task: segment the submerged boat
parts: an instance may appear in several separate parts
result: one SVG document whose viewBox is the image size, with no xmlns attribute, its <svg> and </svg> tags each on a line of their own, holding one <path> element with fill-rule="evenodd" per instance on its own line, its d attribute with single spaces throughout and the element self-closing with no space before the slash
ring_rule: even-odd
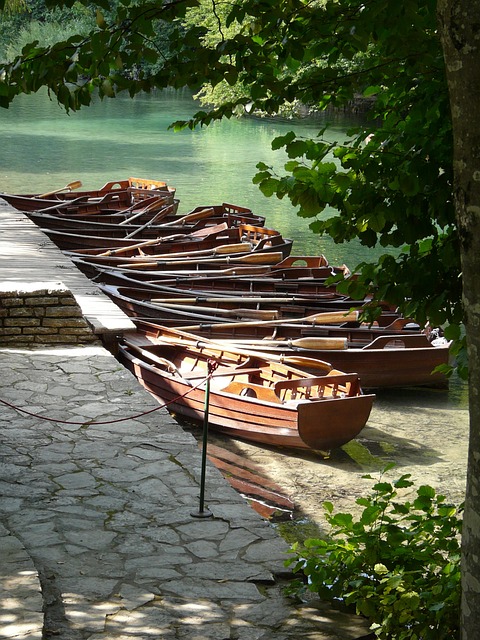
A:
<svg viewBox="0 0 480 640">
<path fill-rule="evenodd" d="M 194 345 L 168 342 L 176 332 L 169 330 L 166 342 L 160 334 L 152 343 L 139 333 L 124 336 L 119 342 L 117 357 L 137 378 L 141 384 L 173 414 L 186 420 L 201 424 L 204 419 L 207 376 L 209 380 L 208 422 L 211 428 L 228 435 L 271 446 L 326 451 L 341 446 L 356 437 L 364 427 L 371 412 L 374 395 L 362 393 L 358 375 L 337 371 L 327 363 L 318 368 L 318 375 L 312 377 L 300 369 L 253 354 L 239 354 L 213 344 Z"/>
</svg>

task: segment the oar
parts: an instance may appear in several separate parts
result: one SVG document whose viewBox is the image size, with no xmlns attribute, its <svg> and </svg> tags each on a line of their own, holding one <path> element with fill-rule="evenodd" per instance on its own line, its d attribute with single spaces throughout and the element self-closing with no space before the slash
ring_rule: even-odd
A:
<svg viewBox="0 0 480 640">
<path fill-rule="evenodd" d="M 216 339 L 216 342 L 226 346 L 232 345 L 237 346 L 256 349 L 262 347 L 269 348 L 273 347 L 277 348 L 297 348 L 309 350 L 344 350 L 348 348 L 347 342 L 347 338 L 323 337 L 303 337 L 298 339 L 278 340 L 270 340 L 262 339 L 256 340 L 244 339 Z"/>
<path fill-rule="evenodd" d="M 239 253 L 246 254 L 250 251 L 250 245 L 246 243 L 231 243 L 229 244 L 221 245 L 212 248 L 189 251 L 184 251 L 154 254 L 145 255 L 145 260 L 157 259 L 177 262 L 184 259 L 187 260 L 198 258 L 205 259 L 219 255 L 223 255 L 227 256 L 231 254 L 235 254 Z M 181 242 L 179 242 L 179 246 L 181 246 Z"/>
<path fill-rule="evenodd" d="M 131 224 L 135 219 L 147 212 L 153 212 L 159 207 L 164 207 L 164 209 L 155 215 L 155 219 L 161 219 L 169 213 L 173 211 L 173 205 L 164 203 L 169 202 L 167 198 L 156 195 L 139 202 L 135 201 L 131 206 L 126 209 L 122 209 L 121 212 L 124 215 L 130 213 L 133 215 L 127 217 L 119 223 L 119 226 L 123 226 L 127 224 Z"/>
<path fill-rule="evenodd" d="M 176 226 L 181 225 L 210 217 L 214 215 L 214 208 L 206 208 L 206 209 L 188 214 L 170 222 L 162 224 L 162 227 Z"/>
<path fill-rule="evenodd" d="M 152 302 L 161 303 L 167 303 L 173 300 L 179 304 L 193 304 L 194 302 L 207 303 L 222 301 L 240 303 L 246 301 L 253 304 L 274 303 L 279 303 L 284 304 L 294 302 L 309 302 L 304 300 L 302 301 L 294 297 L 289 298 L 261 297 L 250 297 L 248 294 L 244 296 L 233 296 L 226 293 L 217 293 L 213 290 L 210 296 L 206 296 L 206 293 L 199 293 L 195 289 L 189 297 L 152 298 Z M 160 285 L 158 291 L 170 291 L 175 294 L 182 291 L 173 287 L 164 287 Z M 150 286 L 140 280 L 136 280 L 132 278 L 131 282 L 139 283 L 143 286 Z"/>
<path fill-rule="evenodd" d="M 143 231 L 151 225 L 156 224 L 168 214 L 168 210 L 171 207 L 164 207 L 164 209 L 157 212 L 152 218 L 142 225 L 136 229 L 125 236 L 126 239 L 130 239 Z M 139 213 L 133 217 L 137 217 L 137 215 L 142 215 L 146 213 L 155 211 L 157 208 L 157 203 L 153 203 L 144 209 Z M 131 217 L 128 221 L 130 223 L 132 219 Z"/>
<path fill-rule="evenodd" d="M 262 310 L 254 309 L 238 308 L 231 310 L 213 307 L 207 307 L 194 305 L 190 308 L 196 313 L 200 313 L 214 316 L 216 315 L 230 317 L 246 317 L 256 319 L 272 320 L 278 318 L 278 312 L 274 310 Z M 158 305 L 162 308 L 177 310 L 184 310 L 186 305 L 180 304 L 175 304 L 173 301 L 168 303 L 162 303 Z M 153 299 L 149 301 L 154 304 L 159 304 Z"/>
<path fill-rule="evenodd" d="M 207 329 L 213 331 L 220 331 L 226 328 L 237 328 L 263 326 L 275 326 L 283 324 L 301 323 L 308 324 L 328 324 L 350 322 L 358 321 L 359 311 L 352 311 L 347 313 L 341 311 L 339 312 L 323 312 L 300 318 L 275 320 L 255 323 L 249 322 L 228 323 L 225 325 L 213 324 L 208 324 L 185 326 L 181 329 L 185 331 L 194 331 Z"/>
<path fill-rule="evenodd" d="M 193 232 L 180 234 L 180 233 L 162 237 L 160 236 L 152 239 L 141 241 L 138 243 L 114 249 L 95 255 L 101 257 L 118 255 L 126 252 L 130 250 L 133 250 L 151 245 L 184 239 L 186 240 L 192 237 L 196 238 L 205 236 L 210 234 L 205 232 L 205 229 L 201 229 Z M 213 229 L 217 229 L 218 225 L 211 228 Z"/>
<path fill-rule="evenodd" d="M 95 254 L 96 257 L 105 257 L 118 255 L 129 251 L 141 248 L 159 243 L 161 241 L 158 237 L 149 240 L 145 240 L 138 243 L 115 249 L 105 251 L 104 253 Z"/>
<path fill-rule="evenodd" d="M 172 240 L 183 238 L 187 239 L 190 236 L 194 236 L 194 231 L 190 234 L 177 234 L 166 237 L 156 237 L 148 240 L 144 240 L 137 243 L 126 246 L 108 250 L 104 252 L 95 255 L 98 257 L 105 257 L 119 255 L 126 252 L 157 244 L 161 245 L 163 243 L 171 239 Z M 244 248 L 246 243 L 242 243 Z M 163 227 L 165 225 L 158 225 Z M 166 257 L 168 254 L 165 254 Z"/>
<path fill-rule="evenodd" d="M 45 198 L 55 194 L 60 193 L 63 191 L 71 191 L 79 188 L 82 186 L 82 182 L 78 180 L 77 181 L 73 181 L 68 184 L 64 187 L 59 189 L 48 192 L 42 194 L 37 196 L 39 198 Z"/>
<path fill-rule="evenodd" d="M 208 249 L 170 253 L 148 254 L 130 257 L 130 264 L 126 265 L 135 268 L 138 266 L 157 266 L 157 261 L 165 262 L 182 263 L 186 261 L 190 262 L 193 259 L 200 259 L 209 261 L 209 259 L 219 255 L 223 255 L 227 257 L 230 255 L 239 253 L 246 254 L 250 249 L 249 245 L 245 243 L 233 243 Z M 139 262 L 133 262 L 134 260 Z"/>
<path fill-rule="evenodd" d="M 165 358 L 157 356 L 157 355 L 138 346 L 131 342 L 127 339 L 125 342 L 130 349 L 136 352 L 144 358 L 154 363 L 166 368 L 169 373 L 174 373 L 178 375 L 182 380 L 182 381 L 190 386 L 193 384 L 184 378 L 181 372 L 175 364 L 171 361 Z"/>
<path fill-rule="evenodd" d="M 195 336 L 183 335 L 183 328 L 179 333 L 180 337 L 178 338 L 160 335 L 154 339 L 154 345 L 156 339 L 160 343 L 177 345 L 209 351 L 213 353 L 224 350 L 248 357 L 259 358 L 263 360 L 286 365 L 292 368 L 298 366 L 302 368 L 317 369 L 324 375 L 337 372 L 333 368 L 331 364 L 320 359 L 300 356 L 286 356 L 267 353 L 227 344 L 223 345 L 216 341 L 205 338 L 197 339 Z M 301 375 L 305 374 L 304 370 L 297 372 Z"/>
<path fill-rule="evenodd" d="M 172 268 L 179 265 L 200 264 L 229 264 L 233 263 L 248 264 L 275 264 L 282 256 L 281 252 L 259 253 L 252 252 L 245 255 L 237 256 L 231 258 L 227 255 L 222 258 L 212 258 L 209 256 L 202 256 L 183 259 L 173 259 L 169 260 L 168 254 L 163 255 L 161 260 L 157 260 L 153 262 L 144 262 L 124 264 L 121 268 L 150 268 L 154 269 L 163 266 L 172 266 Z"/>
</svg>

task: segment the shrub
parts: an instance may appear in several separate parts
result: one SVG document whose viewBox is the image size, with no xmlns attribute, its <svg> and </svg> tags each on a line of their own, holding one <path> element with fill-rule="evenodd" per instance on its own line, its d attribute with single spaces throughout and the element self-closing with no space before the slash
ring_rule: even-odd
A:
<svg viewBox="0 0 480 640">
<path fill-rule="evenodd" d="M 324 503 L 326 519 L 331 528 L 331 537 L 327 539 L 308 539 L 301 545 L 295 544 L 290 552 L 294 555 L 285 563 L 304 573 L 306 581 L 296 581 L 289 590 L 290 595 L 297 594 L 307 588 L 326 600 L 343 604 L 365 617 L 371 622 L 371 629 L 378 638 L 401 640 L 453 640 L 459 637 L 460 590 L 460 539 L 462 506 L 456 507 L 445 502 L 445 497 L 437 494 L 431 486 L 420 486 L 412 500 L 399 500 L 397 491 L 414 486 L 409 474 L 401 476 L 395 483 L 377 481 L 370 496 L 356 501 L 364 510 L 356 521 L 349 513 L 335 513 L 331 502 Z"/>
</svg>

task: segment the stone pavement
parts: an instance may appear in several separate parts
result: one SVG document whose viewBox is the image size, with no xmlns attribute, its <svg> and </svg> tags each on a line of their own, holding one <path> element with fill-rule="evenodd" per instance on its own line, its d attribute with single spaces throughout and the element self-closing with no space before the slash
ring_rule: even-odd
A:
<svg viewBox="0 0 480 640">
<path fill-rule="evenodd" d="M 193 435 L 186 433 L 102 346 L 37 349 L 0 349 L 0 408 L 0 638 L 57 638 L 68 640 L 232 639 L 244 640 L 309 638 L 319 640 L 356 638 L 367 632 L 365 625 L 354 617 L 343 615 L 324 606 L 295 605 L 281 594 L 289 574 L 284 567 L 287 546 L 272 526 L 255 513 L 210 463 L 207 467 L 205 500 L 213 518 L 198 518 L 201 454 Z M 30 413 L 21 413 L 11 404 Z"/>
</svg>

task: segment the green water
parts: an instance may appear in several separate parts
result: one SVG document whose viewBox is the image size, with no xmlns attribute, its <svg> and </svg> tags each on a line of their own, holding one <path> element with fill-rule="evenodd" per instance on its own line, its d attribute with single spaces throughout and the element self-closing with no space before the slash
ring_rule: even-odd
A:
<svg viewBox="0 0 480 640">
<path fill-rule="evenodd" d="M 44 93 L 17 97 L 8 111 L 0 108 L 0 192 L 43 192 L 62 187 L 74 180 L 81 180 L 86 189 L 99 187 L 107 181 L 131 176 L 165 180 L 177 189 L 181 214 L 196 206 L 228 202 L 249 207 L 256 212 L 266 216 L 266 225 L 294 240 L 293 253 L 315 255 L 323 252 L 332 264 L 345 263 L 352 268 L 362 260 L 374 259 L 385 250 L 372 251 L 355 242 L 337 246 L 329 239 L 314 235 L 308 228 L 309 221 L 299 218 L 289 202 L 263 196 L 252 180 L 258 161 L 273 165 L 280 173 L 287 158 L 283 151 L 271 151 L 271 140 L 292 130 L 299 135 L 313 136 L 325 126 L 326 116 L 297 120 L 248 118 L 225 120 L 204 128 L 175 133 L 167 127 L 176 120 L 187 119 L 200 108 L 188 92 L 166 91 L 159 93 L 97 101 L 90 107 L 69 115 Z M 347 129 L 357 121 L 348 115 L 328 116 L 331 127 L 327 138 L 343 142 L 347 137 Z M 465 406 L 465 386 L 454 384 L 450 392 L 460 406 Z"/>
<path fill-rule="evenodd" d="M 266 216 L 267 224 L 295 240 L 294 253 L 326 254 L 331 263 L 347 263 L 351 268 L 367 256 L 365 249 L 355 242 L 340 246 L 312 234 L 308 227 L 310 221 L 299 219 L 289 202 L 263 196 L 252 180 L 257 162 L 262 161 L 282 171 L 286 156 L 283 151 L 271 151 L 271 140 L 293 129 L 299 135 L 315 135 L 325 124 L 324 117 L 292 121 L 286 120 L 251 118 L 225 120 L 206 128 L 175 133 L 167 128 L 173 121 L 190 117 L 199 107 L 187 92 L 164 91 L 160 93 L 98 101 L 94 105 L 79 112 L 68 115 L 44 93 L 18 97 L 9 110 L 0 109 L 0 136 L 2 147 L 0 158 L 0 192 L 40 192 L 62 187 L 73 180 L 81 180 L 85 188 L 95 188 L 110 180 L 132 176 L 166 180 L 176 187 L 182 214 L 195 206 L 228 202 L 249 207 Z M 346 140 L 346 132 L 354 119 L 336 115 L 329 137 L 341 141 Z"/>
<path fill-rule="evenodd" d="M 274 165 L 280 172 L 286 159 L 284 153 L 271 151 L 271 139 L 293 129 L 298 135 L 315 135 L 326 124 L 323 118 L 295 121 L 250 118 L 226 120 L 205 129 L 175 133 L 167 128 L 173 121 L 190 117 L 198 108 L 188 93 L 166 91 L 158 94 L 138 96 L 134 99 L 124 97 L 97 103 L 82 111 L 68 115 L 44 94 L 18 97 L 9 110 L 0 109 L 0 192 L 43 192 L 62 187 L 74 180 L 81 180 L 85 188 L 97 188 L 106 182 L 131 176 L 166 180 L 177 189 L 181 214 L 196 206 L 229 202 L 249 207 L 266 216 L 267 226 L 277 229 L 294 241 L 293 253 L 314 255 L 323 252 L 333 264 L 345 263 L 352 268 L 362 260 L 375 259 L 381 251 L 373 252 L 354 242 L 347 245 L 335 245 L 328 239 L 313 235 L 308 228 L 308 222 L 297 217 L 289 202 L 265 198 L 251 181 L 259 161 Z M 404 471 L 438 468 L 440 486 L 443 478 L 449 486 L 450 459 L 456 468 L 465 455 L 464 450 L 468 435 L 467 389 L 464 383 L 454 378 L 448 392 L 431 390 L 392 390 L 379 393 L 367 427 L 356 441 L 334 453 L 325 466 L 348 474 L 375 473 L 392 459 Z M 344 116 L 338 116 L 328 136 L 342 142 L 353 120 Z M 321 466 L 314 473 L 322 473 Z"/>
</svg>

